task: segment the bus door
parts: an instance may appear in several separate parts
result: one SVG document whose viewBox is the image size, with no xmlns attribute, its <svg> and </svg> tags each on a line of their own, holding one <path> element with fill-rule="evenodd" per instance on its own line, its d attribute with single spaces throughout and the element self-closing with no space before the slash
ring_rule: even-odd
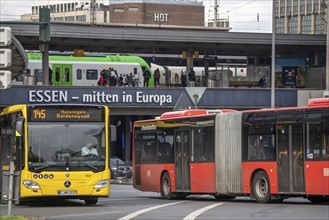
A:
<svg viewBox="0 0 329 220">
<path fill-rule="evenodd" d="M 190 147 L 189 138 L 190 132 L 187 130 L 183 131 L 176 131 L 175 134 L 175 149 L 174 147 L 175 155 L 175 171 L 176 187 L 176 191 L 181 192 L 190 192 Z"/>
<path fill-rule="evenodd" d="M 304 181 L 304 165 L 303 146 L 304 142 L 303 133 L 303 124 L 277 124 L 278 139 L 277 143 L 278 145 L 277 150 L 278 178 L 278 188 L 280 193 L 300 193 L 305 192 Z"/>
<path fill-rule="evenodd" d="M 68 86 L 72 86 L 72 65 L 70 64 L 53 64 L 52 67 L 52 71 L 51 75 L 52 85 L 59 85 Z"/>
</svg>

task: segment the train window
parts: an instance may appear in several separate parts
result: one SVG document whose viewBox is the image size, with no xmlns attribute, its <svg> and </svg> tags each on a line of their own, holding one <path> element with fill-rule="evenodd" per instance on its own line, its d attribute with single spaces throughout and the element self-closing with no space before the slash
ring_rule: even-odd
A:
<svg viewBox="0 0 329 220">
<path fill-rule="evenodd" d="M 81 69 L 77 69 L 76 72 L 77 80 L 81 80 L 82 78 L 82 70 Z"/>
<path fill-rule="evenodd" d="M 86 74 L 86 79 L 89 80 L 97 80 L 98 78 L 98 70 L 94 69 L 87 69 Z"/>
<path fill-rule="evenodd" d="M 64 71 L 64 80 L 67 82 L 71 81 L 70 80 L 70 69 L 69 68 L 65 68 Z"/>
<path fill-rule="evenodd" d="M 34 75 L 36 78 L 37 82 L 43 82 L 43 78 L 42 75 L 43 77 L 42 70 L 43 69 L 34 69 Z"/>
<path fill-rule="evenodd" d="M 56 68 L 55 71 L 55 76 L 56 80 L 55 78 L 56 81 L 60 81 L 60 75 L 61 69 L 60 68 Z"/>
</svg>

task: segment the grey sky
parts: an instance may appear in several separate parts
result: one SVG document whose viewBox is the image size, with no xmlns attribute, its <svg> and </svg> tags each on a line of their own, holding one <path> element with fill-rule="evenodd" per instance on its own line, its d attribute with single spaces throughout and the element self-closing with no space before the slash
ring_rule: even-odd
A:
<svg viewBox="0 0 329 220">
<path fill-rule="evenodd" d="M 238 32 L 271 32 L 271 28 L 272 0 L 217 0 L 219 7 L 219 19 L 229 19 L 230 23 L 231 31 Z M 70 1 L 72 0 L 0 0 L 0 20 L 19 20 L 21 14 L 27 14 L 31 13 L 31 9 L 32 5 L 36 4 L 60 2 Z M 214 18 L 214 0 L 202 0 L 205 7 L 206 21 L 209 18 L 213 20 Z M 108 0 L 104 1 L 108 3 Z"/>
</svg>

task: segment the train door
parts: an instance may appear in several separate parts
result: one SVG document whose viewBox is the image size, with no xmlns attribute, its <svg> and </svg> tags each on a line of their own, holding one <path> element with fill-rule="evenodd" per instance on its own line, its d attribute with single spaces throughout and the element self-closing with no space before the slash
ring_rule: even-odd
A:
<svg viewBox="0 0 329 220">
<path fill-rule="evenodd" d="M 304 182 L 304 169 L 303 142 L 304 138 L 303 132 L 304 128 L 303 124 L 299 124 L 278 124 L 277 127 L 277 146 L 278 152 L 277 158 L 278 170 L 278 187 L 280 193 L 301 193 L 305 191 Z"/>
<path fill-rule="evenodd" d="M 59 85 L 68 86 L 72 86 L 72 65 L 70 64 L 53 64 L 52 67 L 52 75 L 51 77 L 52 81 L 52 85 Z"/>
<path fill-rule="evenodd" d="M 190 192 L 190 144 L 189 140 L 190 132 L 189 130 L 184 130 L 182 131 L 176 131 L 175 134 L 175 146 L 174 150 L 175 154 L 175 171 L 176 187 L 176 191 L 179 192 Z"/>
</svg>

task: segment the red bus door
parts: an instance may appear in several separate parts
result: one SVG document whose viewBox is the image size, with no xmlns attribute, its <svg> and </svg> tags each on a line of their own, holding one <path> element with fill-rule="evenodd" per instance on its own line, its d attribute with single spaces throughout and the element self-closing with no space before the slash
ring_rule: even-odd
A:
<svg viewBox="0 0 329 220">
<path fill-rule="evenodd" d="M 175 171 L 176 187 L 176 191 L 179 192 L 190 192 L 190 160 L 189 139 L 189 131 L 176 131 L 175 134 L 175 144 L 174 148 L 175 152 Z"/>
<path fill-rule="evenodd" d="M 278 168 L 278 188 L 280 193 L 300 193 L 305 192 L 304 173 L 304 167 L 303 163 L 304 159 L 303 152 L 303 124 L 294 124 L 290 125 L 284 124 L 283 125 L 277 124 L 278 138 L 278 148 L 277 146 L 278 152 L 277 160 Z"/>
</svg>

